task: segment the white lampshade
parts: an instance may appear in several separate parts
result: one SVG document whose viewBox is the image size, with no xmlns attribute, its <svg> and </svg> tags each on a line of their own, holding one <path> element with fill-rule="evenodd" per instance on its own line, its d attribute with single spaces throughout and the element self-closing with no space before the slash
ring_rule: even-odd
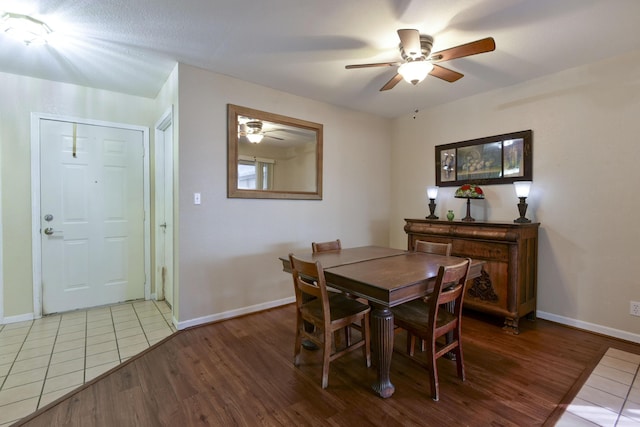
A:
<svg viewBox="0 0 640 427">
<path fill-rule="evenodd" d="M 439 186 L 430 186 L 428 187 L 427 188 L 427 194 L 429 199 L 435 199 L 437 196 Z"/>
<path fill-rule="evenodd" d="M 517 197 L 524 197 L 524 198 L 528 197 L 530 190 L 530 189 L 532 182 L 530 181 L 516 181 L 518 182 L 514 182 L 515 189 Z"/>
<path fill-rule="evenodd" d="M 433 67 L 433 63 L 423 60 L 417 60 L 404 63 L 398 68 L 398 73 L 402 76 L 404 80 L 414 85 L 418 84 L 420 82 L 432 71 Z"/>
<path fill-rule="evenodd" d="M 248 140 L 252 143 L 256 143 L 256 144 L 261 142 L 264 136 L 263 134 L 255 133 L 256 134 L 250 133 L 249 133 L 246 135 Z"/>
<path fill-rule="evenodd" d="M 51 29 L 43 22 L 26 15 L 11 13 L 4 13 L 0 19 L 0 32 L 4 32 L 8 35 L 22 41 L 26 44 L 42 44 L 47 42 L 47 36 L 51 33 Z"/>
</svg>

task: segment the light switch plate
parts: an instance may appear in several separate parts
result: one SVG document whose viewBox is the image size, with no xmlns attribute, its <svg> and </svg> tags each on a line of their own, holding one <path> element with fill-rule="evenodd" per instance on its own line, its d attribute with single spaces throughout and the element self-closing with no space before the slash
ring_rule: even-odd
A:
<svg viewBox="0 0 640 427">
<path fill-rule="evenodd" d="M 630 314 L 634 316 L 640 316 L 640 302 L 630 301 Z"/>
</svg>

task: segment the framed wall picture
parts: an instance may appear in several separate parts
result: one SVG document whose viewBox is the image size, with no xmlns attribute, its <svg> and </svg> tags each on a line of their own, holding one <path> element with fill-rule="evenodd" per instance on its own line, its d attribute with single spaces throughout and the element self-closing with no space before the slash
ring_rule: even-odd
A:
<svg viewBox="0 0 640 427">
<path fill-rule="evenodd" d="M 436 186 L 458 186 L 468 182 L 481 185 L 498 184 L 505 184 L 523 180 L 532 180 L 532 130 L 517 132 L 435 146 L 436 174 Z"/>
</svg>

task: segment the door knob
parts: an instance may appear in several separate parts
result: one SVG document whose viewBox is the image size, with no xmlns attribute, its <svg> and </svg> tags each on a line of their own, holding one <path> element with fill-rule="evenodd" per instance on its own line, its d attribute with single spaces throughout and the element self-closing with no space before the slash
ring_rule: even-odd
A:
<svg viewBox="0 0 640 427">
<path fill-rule="evenodd" d="M 44 229 L 44 234 L 50 236 L 54 234 L 55 233 L 62 233 L 62 231 L 60 230 L 55 230 L 51 227 L 48 227 Z"/>
</svg>

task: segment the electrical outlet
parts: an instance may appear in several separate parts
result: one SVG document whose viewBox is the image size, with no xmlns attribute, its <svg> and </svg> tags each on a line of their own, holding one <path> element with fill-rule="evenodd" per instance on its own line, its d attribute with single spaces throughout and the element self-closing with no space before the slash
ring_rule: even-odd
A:
<svg viewBox="0 0 640 427">
<path fill-rule="evenodd" d="M 636 316 L 640 316 L 640 302 L 630 301 L 630 315 Z"/>
</svg>

